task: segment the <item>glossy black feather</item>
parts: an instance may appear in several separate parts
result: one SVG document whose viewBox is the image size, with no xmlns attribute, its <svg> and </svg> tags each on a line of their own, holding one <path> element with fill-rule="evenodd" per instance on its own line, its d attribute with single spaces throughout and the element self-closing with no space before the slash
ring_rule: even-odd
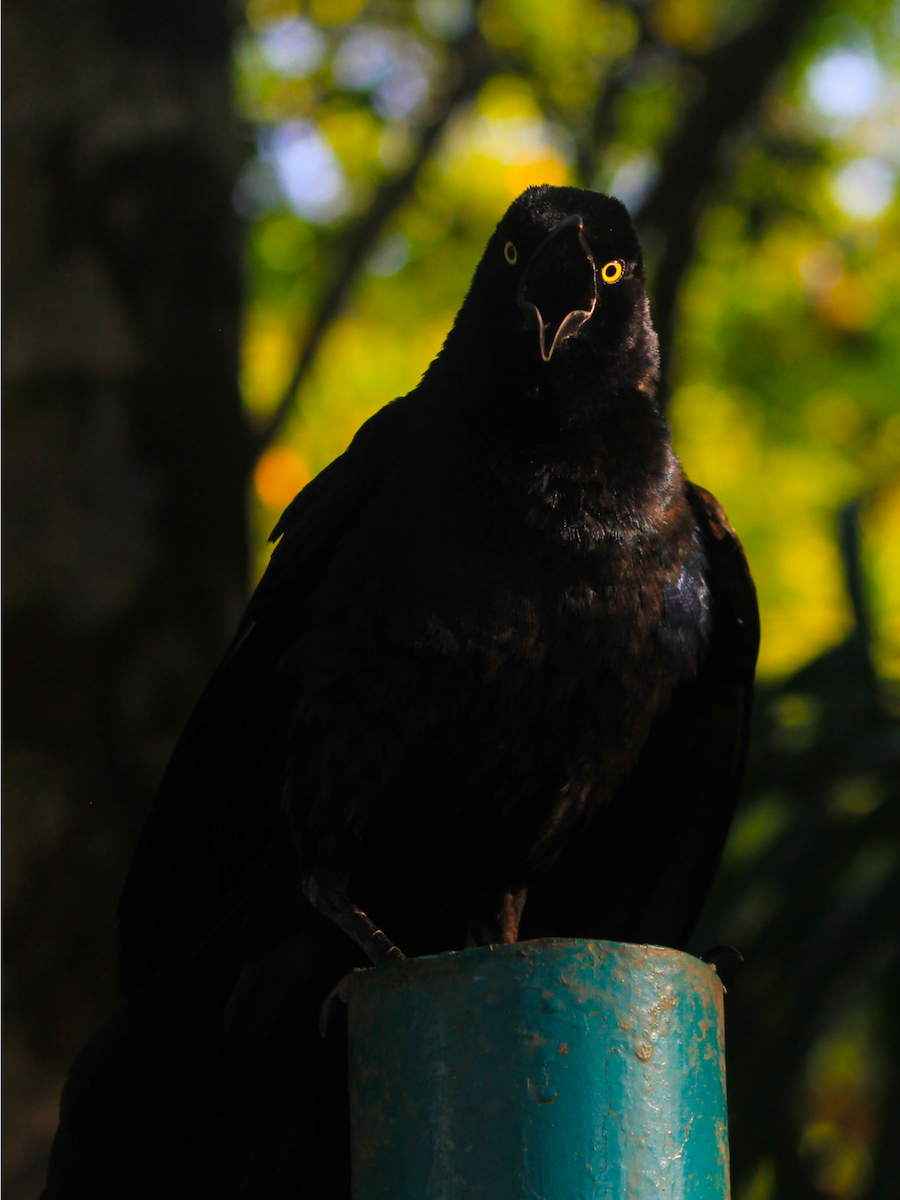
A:
<svg viewBox="0 0 900 1200">
<path fill-rule="evenodd" d="M 445 347 L 416 390 L 367 421 L 346 452 L 299 495 L 279 521 L 271 564 L 176 751 L 129 876 L 120 911 L 124 1011 L 82 1055 L 65 1097 L 47 1196 L 325 1197 L 347 1195 L 347 1120 L 340 1021 L 319 1041 L 314 1016 L 328 989 L 360 959 L 358 950 L 303 899 L 302 878 L 308 871 L 344 889 L 409 954 L 460 948 L 468 936 L 510 938 L 524 898 L 520 936 L 580 935 L 683 946 L 697 918 L 721 852 L 742 770 L 758 631 L 754 590 L 739 544 L 713 497 L 685 481 L 655 401 L 657 361 L 639 246 L 620 203 L 576 189 L 538 188 L 519 197 L 490 241 Z M 586 295 L 587 281 L 611 261 L 617 281 Z"/>
</svg>

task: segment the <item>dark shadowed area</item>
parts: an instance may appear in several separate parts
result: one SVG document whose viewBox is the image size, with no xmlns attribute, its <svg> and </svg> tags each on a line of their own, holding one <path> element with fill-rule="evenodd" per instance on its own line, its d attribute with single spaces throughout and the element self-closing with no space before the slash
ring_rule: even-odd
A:
<svg viewBox="0 0 900 1200">
<path fill-rule="evenodd" d="M 763 624 L 762 677 L 745 796 L 694 949 L 726 941 L 743 951 L 743 965 L 727 966 L 731 1136 L 736 1200 L 888 1200 L 900 1171 L 900 986 L 896 913 L 900 904 L 900 742 L 896 688 L 900 675 L 900 209 L 897 204 L 898 28 L 894 13 L 874 1 L 560 0 L 544 7 L 528 0 L 359 0 L 166 2 L 5 0 L 5 289 L 4 293 L 6 1184 L 11 1200 L 38 1195 L 64 1074 L 78 1048 L 115 1007 L 115 905 L 136 839 L 174 740 L 234 628 L 280 510 L 381 404 L 414 386 L 446 333 L 490 230 L 515 194 L 537 182 L 607 189 L 627 202 L 645 247 L 677 448 L 692 479 L 716 492 L 743 540 L 759 587 Z"/>
</svg>

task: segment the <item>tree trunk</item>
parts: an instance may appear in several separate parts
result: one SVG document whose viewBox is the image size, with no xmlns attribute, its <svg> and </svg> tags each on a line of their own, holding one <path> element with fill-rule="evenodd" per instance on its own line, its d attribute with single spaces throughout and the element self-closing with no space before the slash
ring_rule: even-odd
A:
<svg viewBox="0 0 900 1200">
<path fill-rule="evenodd" d="M 35 1195 L 55 1123 L 60 1083 L 78 1047 L 115 1006 L 114 910 L 131 851 L 175 737 L 221 650 L 246 594 L 248 554 L 245 491 L 251 452 L 237 386 L 240 303 L 240 230 L 230 202 L 241 153 L 229 97 L 230 34 L 225 0 L 12 0 L 5 13 L 6 233 L 4 464 L 6 523 L 6 866 L 8 1014 L 5 1026 L 9 1125 L 6 1161 L 10 1199 Z"/>
</svg>

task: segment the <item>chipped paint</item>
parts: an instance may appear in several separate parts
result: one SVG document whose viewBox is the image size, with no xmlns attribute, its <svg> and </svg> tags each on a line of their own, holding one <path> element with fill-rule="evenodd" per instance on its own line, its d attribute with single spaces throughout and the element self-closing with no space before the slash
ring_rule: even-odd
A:
<svg viewBox="0 0 900 1200">
<path fill-rule="evenodd" d="M 349 986 L 354 1200 L 456 1200 L 476 1196 L 499 1200 L 728 1200 L 727 1141 L 722 1044 L 722 988 L 713 970 L 696 958 L 666 949 L 577 940 L 548 939 L 390 964 L 355 976 Z"/>
</svg>

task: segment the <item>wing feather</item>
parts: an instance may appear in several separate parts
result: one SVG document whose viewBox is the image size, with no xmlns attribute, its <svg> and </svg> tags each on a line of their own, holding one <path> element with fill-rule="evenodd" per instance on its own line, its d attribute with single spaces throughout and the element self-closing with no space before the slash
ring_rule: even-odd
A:
<svg viewBox="0 0 900 1200">
<path fill-rule="evenodd" d="M 304 611 L 337 547 L 362 518 L 369 502 L 414 443 L 415 406 L 408 396 L 383 408 L 362 426 L 347 451 L 319 474 L 286 509 L 271 536 L 278 543 L 227 652 L 205 690 L 174 751 L 127 878 L 119 908 L 119 952 L 121 988 L 126 997 L 135 993 L 168 961 L 191 948 L 208 917 L 238 883 L 261 850 L 280 789 L 279 735 L 286 705 L 281 694 L 277 667 L 288 649 L 304 631 Z"/>
</svg>

